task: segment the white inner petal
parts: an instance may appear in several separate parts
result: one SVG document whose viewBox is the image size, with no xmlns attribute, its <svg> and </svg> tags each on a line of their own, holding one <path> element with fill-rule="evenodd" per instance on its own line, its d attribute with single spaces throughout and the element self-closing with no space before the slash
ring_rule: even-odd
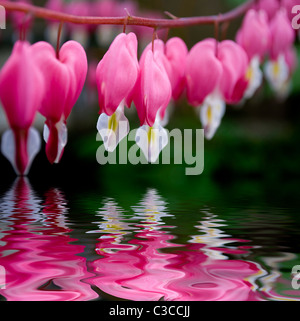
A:
<svg viewBox="0 0 300 321">
<path fill-rule="evenodd" d="M 15 159 L 15 140 L 13 131 L 10 128 L 3 133 L 1 143 L 1 151 L 4 156 L 8 159 L 17 174 L 20 174 L 16 166 Z"/>
<path fill-rule="evenodd" d="M 16 163 L 16 156 L 15 137 L 13 132 L 10 128 L 4 132 L 2 137 L 1 146 L 1 152 L 9 161 L 18 175 L 20 174 L 17 168 Z M 32 163 L 35 157 L 40 150 L 41 146 L 41 141 L 39 133 L 35 128 L 31 127 L 28 133 L 27 149 L 28 157 L 28 163 L 24 175 L 27 175 L 30 169 Z"/>
<path fill-rule="evenodd" d="M 45 124 L 44 123 L 43 137 L 45 142 L 47 143 L 49 138 L 49 134 L 50 134 L 48 126 Z"/>
<path fill-rule="evenodd" d="M 58 163 L 61 157 L 61 154 L 63 150 L 67 143 L 67 128 L 65 124 L 65 122 L 61 121 L 60 122 L 56 124 L 56 125 L 58 132 L 58 150 L 57 157 L 55 161 L 55 163 Z"/>
<path fill-rule="evenodd" d="M 128 135 L 129 131 L 129 122 L 124 113 L 124 101 L 122 101 L 116 111 L 113 115 L 109 116 L 104 113 L 101 114 L 98 119 L 97 126 L 96 126 L 98 131 L 101 136 L 104 143 L 105 149 L 109 152 L 113 152 L 122 139 Z"/>
<path fill-rule="evenodd" d="M 247 78 L 249 81 L 249 83 L 244 95 L 244 98 L 247 99 L 251 98 L 259 87 L 261 86 L 263 78 L 263 73 L 261 69 L 260 68 L 260 60 L 258 56 L 256 56 L 251 60 L 247 73 Z"/>
<path fill-rule="evenodd" d="M 224 101 L 221 96 L 222 95 L 216 94 L 214 92 L 214 94 L 207 96 L 203 104 L 200 108 L 200 118 L 202 125 L 204 129 L 205 137 L 208 139 L 212 139 L 221 122 L 223 116 L 224 116 L 226 108 L 226 105 Z"/>
<path fill-rule="evenodd" d="M 58 134 L 58 145 L 57 156 L 55 160 L 55 163 L 59 163 L 63 150 L 67 143 L 67 139 L 68 137 L 67 132 L 67 128 L 65 122 L 62 120 L 61 120 L 54 126 L 57 128 Z M 46 143 L 48 142 L 50 132 L 48 127 L 46 123 L 44 126 L 43 137 Z"/>
<path fill-rule="evenodd" d="M 146 160 L 151 163 L 155 163 L 159 157 L 160 153 L 167 145 L 169 140 L 168 136 L 168 132 L 160 124 L 158 119 L 151 128 L 149 125 L 144 125 L 139 128 L 136 133 L 136 142 L 142 151 L 145 156 Z"/>
<path fill-rule="evenodd" d="M 289 78 L 289 68 L 286 62 L 284 55 L 280 55 L 276 61 L 268 61 L 265 66 L 264 71 L 267 79 L 270 84 L 270 85 L 275 92 L 280 94 L 280 93 L 284 92 L 288 82 Z"/>
</svg>

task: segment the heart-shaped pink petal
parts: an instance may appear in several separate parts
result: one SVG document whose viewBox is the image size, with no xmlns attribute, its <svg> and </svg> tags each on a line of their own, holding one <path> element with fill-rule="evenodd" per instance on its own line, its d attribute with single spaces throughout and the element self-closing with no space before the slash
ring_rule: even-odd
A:
<svg viewBox="0 0 300 321">
<path fill-rule="evenodd" d="M 218 58 L 222 64 L 223 70 L 222 76 L 220 84 L 220 90 L 223 95 L 226 102 L 230 104 L 238 103 L 242 98 L 247 87 L 248 83 L 246 78 L 246 74 L 248 66 L 248 58 L 243 48 L 234 42 L 230 40 L 225 40 L 219 44 L 218 49 Z"/>
<path fill-rule="evenodd" d="M 135 34 L 131 33 L 127 34 L 123 33 L 117 36 L 104 56 L 97 66 L 96 75 L 99 99 L 100 113 L 106 113 L 109 117 L 114 113 L 120 104 L 129 94 L 135 85 L 138 75 L 139 69 L 137 57 L 137 40 Z"/>
<path fill-rule="evenodd" d="M 153 51 L 151 50 L 147 50 L 144 57 L 140 65 L 140 72 L 135 89 L 133 100 L 137 109 L 141 125 L 147 124 L 152 127 L 156 119 L 159 110 L 162 118 L 167 107 L 171 98 L 172 91 L 170 82 L 163 63 L 163 55 L 161 51 L 157 50 Z"/>
<path fill-rule="evenodd" d="M 191 105 L 196 107 L 202 104 L 206 97 L 216 89 L 219 85 L 220 80 L 222 75 L 222 65 L 216 55 L 217 49 L 217 43 L 215 39 L 207 39 L 197 43 L 190 51 L 187 57 L 186 64 L 186 74 L 187 96 L 188 101 Z"/>
</svg>

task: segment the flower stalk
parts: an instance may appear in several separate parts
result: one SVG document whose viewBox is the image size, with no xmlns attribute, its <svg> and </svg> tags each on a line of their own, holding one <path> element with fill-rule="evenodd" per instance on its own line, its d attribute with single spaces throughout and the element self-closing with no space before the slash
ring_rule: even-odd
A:
<svg viewBox="0 0 300 321">
<path fill-rule="evenodd" d="M 0 4 L 7 10 L 28 13 L 38 18 L 49 19 L 68 23 L 79 24 L 102 25 L 130 25 L 143 26 L 157 29 L 170 28 L 177 28 L 197 25 L 218 24 L 236 19 L 241 16 L 255 4 L 255 0 L 248 0 L 243 4 L 228 12 L 227 13 L 209 16 L 188 17 L 173 19 L 156 19 L 132 16 L 130 14 L 123 17 L 101 17 L 79 16 L 63 13 L 33 5 L 6 1 L 0 1 Z"/>
</svg>

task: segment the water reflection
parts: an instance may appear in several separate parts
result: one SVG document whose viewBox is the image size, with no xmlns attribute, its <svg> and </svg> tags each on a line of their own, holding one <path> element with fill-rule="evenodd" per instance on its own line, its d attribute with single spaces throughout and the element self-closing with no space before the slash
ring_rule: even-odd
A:
<svg viewBox="0 0 300 321">
<path fill-rule="evenodd" d="M 282 265 L 289 267 L 300 258 L 296 254 L 278 251 L 269 255 L 256 256 L 255 252 L 262 247 L 253 245 L 250 233 L 249 240 L 233 237 L 228 231 L 228 222 L 209 207 L 201 207 L 191 214 L 188 210 L 181 216 L 171 212 L 172 206 L 154 189 L 148 189 L 139 202 L 126 209 L 121 206 L 115 198 L 102 198 L 102 206 L 88 216 L 89 220 L 85 227 L 81 226 L 80 220 L 76 221 L 76 209 L 72 208 L 61 189 L 51 187 L 41 196 L 37 196 L 27 179 L 19 178 L 0 200 L 0 263 L 1 271 L 5 271 L 5 286 L 0 287 L 0 298 L 13 301 L 24 300 L 64 300 L 85 300 L 122 298 L 128 300 L 178 300 L 182 301 L 223 300 L 275 300 L 300 299 L 299 293 L 291 288 L 289 275 L 282 270 Z M 189 225 L 189 233 L 184 229 Z"/>
<path fill-rule="evenodd" d="M 247 251 L 235 248 L 225 248 L 225 244 L 244 240 L 223 239 L 224 235 L 221 230 L 217 228 L 222 226 L 214 215 L 208 213 L 198 229 L 205 232 L 192 237 L 188 245 L 177 244 L 175 236 L 170 232 L 174 226 L 164 226 L 163 217 L 174 217 L 166 212 L 166 204 L 155 190 L 149 190 L 139 204 L 133 207 L 134 215 L 133 220 L 139 219 L 131 225 L 136 229 L 132 238 L 123 243 L 121 237 L 117 245 L 115 241 L 115 232 L 110 229 L 104 232 L 111 234 L 100 237 L 96 249 L 101 258 L 93 262 L 94 272 L 98 275 L 89 281 L 98 287 L 104 292 L 119 298 L 135 300 L 254 300 L 260 297 L 252 291 L 252 283 L 245 279 L 256 274 L 258 269 L 257 265 L 251 262 L 227 259 L 222 252 L 243 253 Z M 118 217 L 120 221 L 124 218 L 119 210 Z M 113 214 L 109 213 L 104 214 L 104 219 Z M 113 209 L 109 205 L 107 209 Z"/>
<path fill-rule="evenodd" d="M 127 241 L 122 234 L 122 230 L 116 228 L 112 229 L 110 225 L 104 232 L 105 234 L 99 237 L 96 247 L 96 252 L 102 257 L 92 263 L 93 271 L 98 275 L 88 281 L 95 285 L 104 292 L 116 297 L 134 300 L 158 300 L 165 296 L 172 299 L 176 297 L 176 293 L 168 289 L 167 284 L 170 278 L 175 278 L 184 274 L 179 271 L 174 271 L 168 268 L 169 260 L 176 255 L 163 253 L 159 250 L 170 247 L 177 246 L 167 242 L 175 237 L 170 235 L 164 231 L 160 230 L 159 223 L 164 214 L 164 204 L 154 192 L 150 190 L 139 205 L 133 208 L 136 215 L 130 218 L 131 224 L 126 222 L 134 233 Z M 107 212 L 103 213 L 103 219 L 106 223 L 102 223 L 102 227 L 107 226 L 108 218 L 114 217 L 114 226 L 122 227 L 122 222 L 125 218 L 122 214 L 123 210 L 115 211 L 116 206 L 105 206 Z"/>
<path fill-rule="evenodd" d="M 177 257 L 173 268 L 180 269 L 185 272 L 185 278 L 171 282 L 170 287 L 176 288 L 179 294 L 178 300 L 194 300 L 198 301 L 209 300 L 221 300 L 232 301 L 239 300 L 243 301 L 250 300 L 260 300 L 260 294 L 252 290 L 255 283 L 254 275 L 260 270 L 258 266 L 252 262 L 245 260 L 230 259 L 227 254 L 247 254 L 246 248 L 238 244 L 242 244 L 248 240 L 230 238 L 230 235 L 225 234 L 221 229 L 222 226 L 226 226 L 224 220 L 218 219 L 217 215 L 212 214 L 209 210 L 205 210 L 203 218 L 196 227 L 200 234 L 192 236 L 184 250 L 177 252 Z M 231 244 L 236 242 L 238 245 Z"/>
<path fill-rule="evenodd" d="M 106 238 L 105 233 L 114 239 L 112 243 L 119 244 L 122 240 L 124 235 L 129 234 L 132 228 L 129 224 L 121 220 L 124 212 L 117 204 L 113 199 L 105 199 L 103 208 L 100 208 L 96 215 L 98 217 L 102 220 L 99 222 L 97 221 L 92 223 L 98 225 L 98 229 L 89 231 L 86 233 L 98 233 L 96 234 L 103 233 L 102 238 Z"/>
<path fill-rule="evenodd" d="M 1 202 L 1 216 L 5 216 L 8 223 L 7 228 L 1 224 L 1 252 L 0 263 L 6 271 L 6 284 L 5 289 L 0 290 L 0 294 L 7 300 L 17 301 L 22 300 L 34 301 L 51 300 L 85 300 L 97 297 L 87 284 L 82 283 L 81 280 L 90 276 L 86 269 L 85 259 L 76 255 L 83 251 L 83 246 L 69 243 L 75 240 L 68 236 L 69 230 L 65 225 L 63 217 L 67 210 L 63 194 L 57 189 L 51 189 L 45 195 L 44 203 L 34 195 L 27 180 L 23 178 L 19 178 Z"/>
<path fill-rule="evenodd" d="M 286 278 L 284 277 L 282 272 L 281 265 L 286 262 L 290 262 L 295 261 L 295 265 L 299 265 L 299 259 L 295 254 L 286 252 L 278 253 L 276 257 L 262 257 L 262 260 L 269 270 L 269 273 L 265 272 L 260 278 L 261 288 L 257 290 L 262 292 L 266 298 L 274 300 L 291 300 L 300 301 L 300 290 L 292 289 L 291 284 L 290 271 L 288 271 L 288 277 Z"/>
<path fill-rule="evenodd" d="M 210 212 L 207 208 L 201 212 L 204 214 L 202 221 L 199 221 L 199 225 L 194 225 L 199 230 L 200 234 L 192 236 L 189 243 L 197 243 L 203 245 L 201 249 L 207 256 L 213 259 L 220 260 L 225 260 L 229 258 L 225 253 L 231 254 L 235 254 L 248 253 L 244 250 L 248 247 L 243 247 L 243 249 L 228 245 L 231 243 L 240 242 L 247 242 L 247 240 L 230 238 L 230 235 L 224 233 L 221 228 L 227 226 L 226 222 Z"/>
</svg>

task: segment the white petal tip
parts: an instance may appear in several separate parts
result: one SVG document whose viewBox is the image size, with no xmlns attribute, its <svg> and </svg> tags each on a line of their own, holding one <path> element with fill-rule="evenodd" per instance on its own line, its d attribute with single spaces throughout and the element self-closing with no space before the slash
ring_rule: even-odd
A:
<svg viewBox="0 0 300 321">
<path fill-rule="evenodd" d="M 8 128 L 4 133 L 2 137 L 1 146 L 1 151 L 4 156 L 8 159 L 14 169 L 14 170 L 17 175 L 22 175 L 17 168 L 16 163 L 15 136 L 12 130 Z M 28 158 L 28 162 L 25 170 L 23 175 L 27 175 L 30 169 L 32 163 L 34 159 L 40 150 L 41 146 L 41 141 L 39 133 L 36 129 L 30 128 L 28 133 L 27 148 Z"/>
<path fill-rule="evenodd" d="M 103 141 L 105 149 L 109 152 L 113 152 L 121 141 L 128 135 L 129 131 L 129 121 L 125 116 L 123 107 L 119 107 L 113 115 L 109 116 L 104 113 L 101 114 L 98 119 L 97 125 L 96 127 Z"/>
<path fill-rule="evenodd" d="M 136 142 L 142 151 L 146 159 L 150 163 L 156 163 L 162 150 L 167 146 L 169 140 L 167 131 L 160 124 L 156 124 L 152 127 L 147 126 L 149 125 L 145 125 L 139 128 L 136 133 Z"/>
</svg>

